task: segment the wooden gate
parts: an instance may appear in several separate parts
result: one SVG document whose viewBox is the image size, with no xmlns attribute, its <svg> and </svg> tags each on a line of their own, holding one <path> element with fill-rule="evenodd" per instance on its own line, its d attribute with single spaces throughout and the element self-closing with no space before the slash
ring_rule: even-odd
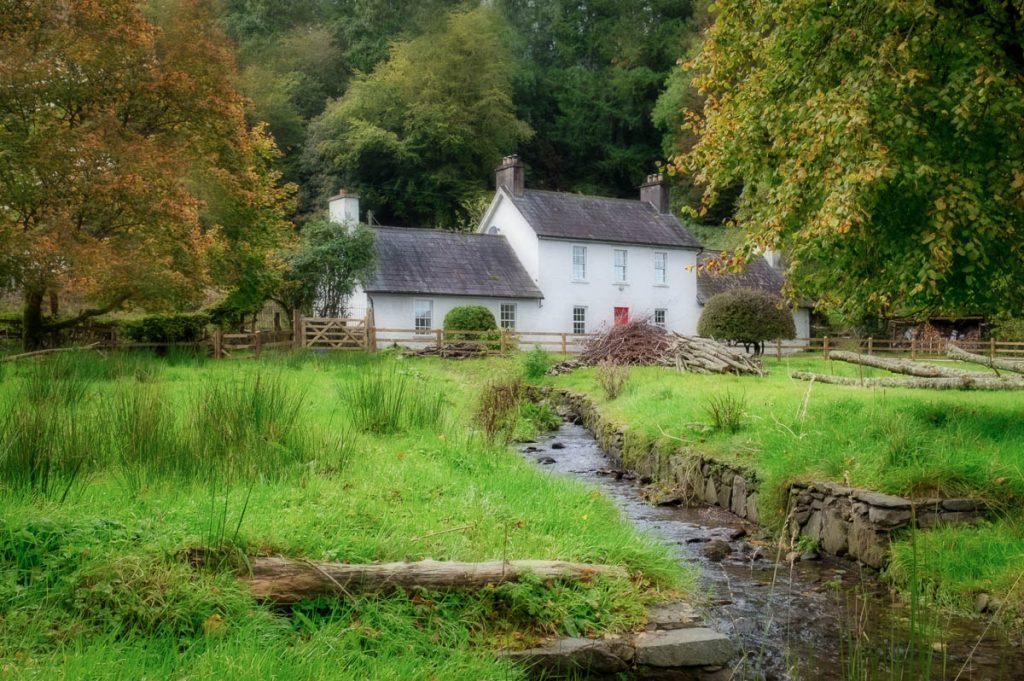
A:
<svg viewBox="0 0 1024 681">
<path fill-rule="evenodd" d="M 302 347 L 338 350 L 365 350 L 370 348 L 370 336 L 367 319 L 349 318 L 322 318 L 302 317 L 301 322 L 301 332 L 299 336 L 302 340 Z"/>
</svg>

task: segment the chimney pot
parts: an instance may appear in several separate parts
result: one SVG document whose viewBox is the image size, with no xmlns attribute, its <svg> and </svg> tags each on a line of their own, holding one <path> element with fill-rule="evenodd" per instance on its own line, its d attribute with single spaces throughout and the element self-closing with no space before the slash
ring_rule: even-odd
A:
<svg viewBox="0 0 1024 681">
<path fill-rule="evenodd" d="M 645 183 L 640 188 L 640 200 L 652 204 L 659 213 L 666 214 L 670 212 L 669 191 L 662 174 L 649 174 Z"/>
<path fill-rule="evenodd" d="M 496 185 L 499 189 L 503 187 L 515 196 L 522 196 L 525 188 L 525 178 L 522 164 L 519 160 L 518 155 L 510 155 L 504 157 L 501 164 L 495 171 Z"/>
</svg>

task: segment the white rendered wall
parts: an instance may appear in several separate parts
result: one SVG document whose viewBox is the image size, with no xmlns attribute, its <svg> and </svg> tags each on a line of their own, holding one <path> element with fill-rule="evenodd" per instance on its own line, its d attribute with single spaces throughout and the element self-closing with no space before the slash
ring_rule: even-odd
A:
<svg viewBox="0 0 1024 681">
<path fill-rule="evenodd" d="M 503 191 L 498 191 L 478 229 L 482 233 L 493 233 L 492 228 L 497 227 L 497 234 L 505 237 L 525 269 L 534 282 L 539 284 L 539 240 L 536 234 L 513 203 L 505 195 Z"/>
<path fill-rule="evenodd" d="M 459 296 L 373 293 L 370 297 L 372 301 L 375 325 L 379 329 L 397 329 L 412 330 L 415 326 L 414 304 L 416 300 L 433 300 L 433 310 L 432 329 L 443 329 L 444 316 L 454 307 L 470 305 L 482 305 L 493 313 L 496 321 L 500 322 L 500 304 L 505 303 L 516 303 L 516 331 L 527 331 L 544 330 L 537 327 L 537 315 L 540 308 L 538 300 Z M 418 338 L 433 342 L 431 336 L 418 336 L 410 331 L 402 332 L 378 331 L 378 338 L 398 338 L 400 343 Z M 391 345 L 381 340 L 378 347 Z"/>
<path fill-rule="evenodd" d="M 614 324 L 614 307 L 627 307 L 630 319 L 653 316 L 655 309 L 666 309 L 666 326 L 671 330 L 688 334 L 695 333 L 700 310 L 696 298 L 696 251 L 679 249 L 540 239 L 540 274 L 538 284 L 545 296 L 537 321 L 542 326 L 537 330 L 572 331 L 572 316 L 575 305 L 587 307 L 586 332 L 592 332 Z M 573 281 L 573 246 L 585 246 L 587 250 L 587 281 Z M 627 250 L 627 283 L 621 285 L 615 282 L 614 253 L 616 249 Z M 654 252 L 667 252 L 666 284 L 655 284 Z"/>
</svg>

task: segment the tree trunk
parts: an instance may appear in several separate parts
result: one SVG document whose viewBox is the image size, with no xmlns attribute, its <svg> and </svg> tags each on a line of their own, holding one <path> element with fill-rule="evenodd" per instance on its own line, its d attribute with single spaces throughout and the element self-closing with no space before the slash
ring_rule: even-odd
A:
<svg viewBox="0 0 1024 681">
<path fill-rule="evenodd" d="M 597 575 L 628 578 L 628 572 L 620 566 L 591 565 L 559 561 L 496 561 L 480 563 L 444 562 L 429 560 L 379 564 L 350 564 L 300 561 L 279 557 L 257 557 L 251 561 L 250 588 L 255 598 L 279 604 L 290 604 L 317 597 L 347 595 L 357 592 L 382 592 L 396 588 L 457 589 L 476 589 L 517 580 L 531 573 L 543 579 L 588 580 Z"/>
<path fill-rule="evenodd" d="M 982 355 L 967 352 L 953 345 L 947 345 L 947 356 L 953 359 L 975 363 L 995 369 L 1024 374 L 1024 361 L 992 358 Z"/>
<path fill-rule="evenodd" d="M 24 300 L 22 324 L 22 331 L 23 349 L 27 352 L 34 351 L 42 348 L 46 332 L 46 328 L 43 317 L 43 305 L 45 292 L 41 289 L 27 288 L 24 293 Z"/>
<path fill-rule="evenodd" d="M 926 378 L 990 378 L 990 374 L 950 368 L 898 359 L 890 359 L 843 351 L 831 351 L 828 356 L 830 359 L 887 370 L 894 373 Z"/>
<path fill-rule="evenodd" d="M 853 377 L 846 377 L 798 371 L 791 373 L 792 377 L 801 380 L 848 386 L 948 390 L 1024 390 L 1024 380 L 980 374 L 973 376 L 969 376 L 924 378 L 920 377 L 912 378 L 888 377 L 862 379 Z"/>
</svg>

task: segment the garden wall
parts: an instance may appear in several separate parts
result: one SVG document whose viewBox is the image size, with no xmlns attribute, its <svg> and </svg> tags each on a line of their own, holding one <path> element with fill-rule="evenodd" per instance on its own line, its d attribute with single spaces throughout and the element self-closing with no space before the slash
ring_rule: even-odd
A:
<svg viewBox="0 0 1024 681">
<path fill-rule="evenodd" d="M 913 527 L 924 529 L 943 524 L 975 523 L 984 516 L 986 509 L 980 501 L 971 499 L 909 499 L 826 482 L 816 483 L 793 483 L 783 494 L 788 494 L 788 512 L 785 522 L 786 540 L 793 544 L 802 536 L 814 541 L 822 551 L 831 555 L 850 557 L 874 568 L 882 568 L 887 563 L 890 543 L 894 533 Z M 766 517 L 762 505 L 762 484 L 754 471 L 737 465 L 724 463 L 692 451 L 678 450 L 670 454 L 658 451 L 652 439 L 645 441 L 626 427 L 607 420 L 588 396 L 562 390 L 553 395 L 563 414 L 577 421 L 590 431 L 616 463 L 653 482 L 673 487 L 685 499 L 719 506 L 758 524 Z"/>
</svg>

